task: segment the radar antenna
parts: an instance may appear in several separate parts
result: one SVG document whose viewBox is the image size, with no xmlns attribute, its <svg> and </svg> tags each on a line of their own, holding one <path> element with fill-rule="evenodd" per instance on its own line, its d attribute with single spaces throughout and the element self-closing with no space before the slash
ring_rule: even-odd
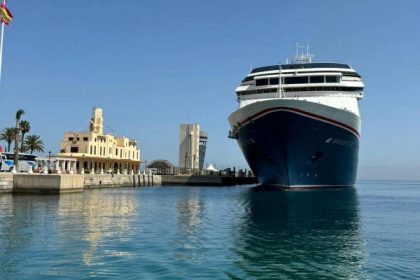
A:
<svg viewBox="0 0 420 280">
<path fill-rule="evenodd" d="M 310 54 L 309 49 L 310 51 L 310 44 L 308 43 L 305 44 L 307 45 L 299 45 L 299 43 L 297 42 L 295 42 L 295 55 L 292 59 L 292 63 L 296 64 L 311 63 L 312 63 L 312 58 L 314 58 L 314 55 Z M 306 50 L 306 53 L 303 52 Z"/>
</svg>

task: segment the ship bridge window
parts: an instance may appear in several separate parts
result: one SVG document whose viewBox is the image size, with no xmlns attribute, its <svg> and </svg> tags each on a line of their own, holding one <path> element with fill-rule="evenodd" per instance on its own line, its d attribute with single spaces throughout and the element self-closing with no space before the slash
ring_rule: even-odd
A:
<svg viewBox="0 0 420 280">
<path fill-rule="evenodd" d="M 310 83 L 324 83 L 324 76 L 310 76 Z"/>
<path fill-rule="evenodd" d="M 252 81 L 254 78 L 254 76 L 250 76 L 245 78 L 241 81 L 243 82 Z"/>
<path fill-rule="evenodd" d="M 344 64 L 334 63 L 305 63 L 301 64 L 292 64 L 274 65 L 255 68 L 250 72 L 252 73 L 256 73 L 261 72 L 278 70 L 281 66 L 281 69 L 285 70 L 294 69 L 301 69 L 322 68 L 335 68 L 350 69 L 349 65 Z"/>
<path fill-rule="evenodd" d="M 279 78 L 272 78 L 268 79 L 270 80 L 270 85 L 278 85 L 279 83 Z"/>
<path fill-rule="evenodd" d="M 308 83 L 308 76 L 299 76 L 295 77 L 285 77 L 285 84 L 303 84 Z"/>
<path fill-rule="evenodd" d="M 263 86 L 268 85 L 268 79 L 257 79 L 256 82 L 256 86 Z"/>
<path fill-rule="evenodd" d="M 323 86 L 319 87 L 302 87 L 284 88 L 285 93 L 286 92 L 296 92 L 315 91 L 342 91 L 349 92 L 362 91 L 363 89 L 363 87 L 345 87 L 327 86 Z"/>
<path fill-rule="evenodd" d="M 326 82 L 329 83 L 338 83 L 339 81 L 339 77 L 337 76 L 326 76 Z"/>
</svg>

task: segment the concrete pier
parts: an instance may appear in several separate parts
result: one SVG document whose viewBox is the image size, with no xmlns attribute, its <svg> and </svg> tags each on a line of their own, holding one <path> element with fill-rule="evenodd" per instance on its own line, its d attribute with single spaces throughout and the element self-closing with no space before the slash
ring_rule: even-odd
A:
<svg viewBox="0 0 420 280">
<path fill-rule="evenodd" d="M 131 186 L 135 187 L 146 186 L 157 186 L 162 185 L 161 176 L 157 175 L 143 175 L 133 174 L 129 175 L 119 174 L 84 174 L 84 188 L 93 188 L 114 187 Z"/>
<path fill-rule="evenodd" d="M 78 192 L 82 191 L 86 188 L 98 188 L 123 187 L 158 186 L 162 184 L 161 175 L 133 174 L 49 174 L 34 174 L 20 173 L 16 174 L 8 173 L 0 173 L 0 193 L 11 193 L 9 192 L 20 193 L 49 194 L 53 194 L 69 192 Z"/>
<path fill-rule="evenodd" d="M 235 185 L 252 184 L 256 183 L 255 177 L 230 177 L 214 175 L 163 175 L 141 174 L 50 174 L 46 175 L 42 174 L 30 174 L 20 173 L 16 174 L 8 173 L 0 173 L 0 193 L 12 192 L 19 193 L 52 194 L 71 192 L 80 192 L 87 188 L 139 187 L 149 186 L 170 185 L 205 186 L 228 186 Z"/>
<path fill-rule="evenodd" d="M 83 191 L 84 185 L 84 176 L 79 174 L 69 175 L 61 175 L 55 174 L 49 175 L 27 174 L 15 174 L 13 177 L 13 193 L 28 193 L 51 194 L 69 192 L 74 192 Z"/>
<path fill-rule="evenodd" d="M 0 193 L 11 192 L 13 191 L 13 174 L 9 173 L 0 173 Z"/>
</svg>

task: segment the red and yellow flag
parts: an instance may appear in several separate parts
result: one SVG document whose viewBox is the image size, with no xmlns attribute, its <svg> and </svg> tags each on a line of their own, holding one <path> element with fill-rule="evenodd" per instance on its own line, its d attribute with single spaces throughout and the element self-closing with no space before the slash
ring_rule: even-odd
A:
<svg viewBox="0 0 420 280">
<path fill-rule="evenodd" d="M 6 25 L 10 25 L 11 22 L 13 18 L 13 16 L 9 10 L 7 8 L 4 2 L 0 5 L 1 21 L 2 22 L 6 24 Z"/>
</svg>

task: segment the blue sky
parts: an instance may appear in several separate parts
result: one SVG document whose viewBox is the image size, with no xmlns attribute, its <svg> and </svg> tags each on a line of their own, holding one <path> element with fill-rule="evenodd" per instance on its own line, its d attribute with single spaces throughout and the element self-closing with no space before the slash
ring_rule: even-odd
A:
<svg viewBox="0 0 420 280">
<path fill-rule="evenodd" d="M 143 161 L 164 158 L 178 164 L 179 123 L 198 123 L 210 134 L 206 162 L 222 166 L 247 167 L 236 142 L 227 138 L 228 129 L 227 116 L 237 108 L 234 89 L 252 67 L 275 64 L 293 55 L 293 42 L 310 42 L 317 62 L 327 61 L 349 63 L 364 77 L 366 98 L 362 100 L 362 137 L 358 178 L 405 179 L 420 179 L 420 93 L 418 85 L 420 70 L 419 1 L 281 1 L 221 1 L 140 1 L 130 0 L 120 1 L 52 0 L 30 1 L 9 0 L 8 6 L 14 15 L 14 22 L 5 32 L 3 75 L 0 87 L 0 128 L 13 125 L 14 112 L 20 107 L 26 110 L 25 118 L 31 122 L 31 132 L 41 136 L 48 150 L 56 153 L 65 130 L 87 130 L 92 107 L 103 107 L 105 125 L 120 135 L 138 139 Z"/>
</svg>

